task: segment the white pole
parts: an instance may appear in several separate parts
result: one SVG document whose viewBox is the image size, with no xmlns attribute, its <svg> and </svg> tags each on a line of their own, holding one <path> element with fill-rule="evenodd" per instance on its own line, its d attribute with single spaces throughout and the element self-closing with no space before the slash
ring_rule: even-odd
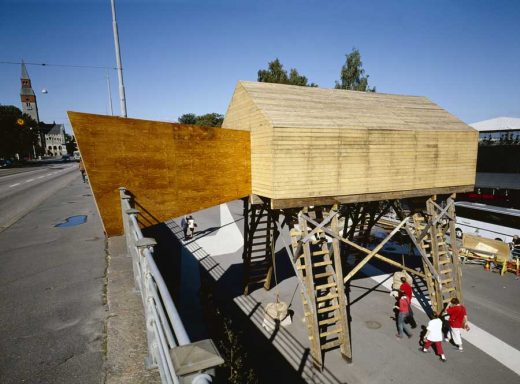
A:
<svg viewBox="0 0 520 384">
<path fill-rule="evenodd" d="M 121 62 L 120 50 L 119 43 L 118 30 L 116 18 L 115 0 L 111 0 L 112 11 L 113 21 L 113 29 L 115 48 L 117 68 L 118 73 L 119 87 L 120 102 L 121 116 L 123 117 L 127 117 L 126 105 L 125 92 L 123 80 L 123 76 Z"/>
<path fill-rule="evenodd" d="M 113 116 L 113 107 L 112 100 L 111 87 L 109 73 L 107 69 L 106 74 L 106 76 L 108 89 L 109 103 L 110 111 L 110 115 Z"/>
</svg>

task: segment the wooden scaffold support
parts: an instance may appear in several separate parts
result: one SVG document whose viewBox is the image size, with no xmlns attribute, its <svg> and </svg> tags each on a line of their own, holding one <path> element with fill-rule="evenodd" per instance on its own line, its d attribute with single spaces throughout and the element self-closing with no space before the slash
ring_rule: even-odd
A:
<svg viewBox="0 0 520 384">
<path fill-rule="evenodd" d="M 244 198 L 244 244 L 243 257 L 244 279 L 244 295 L 249 294 L 250 290 L 256 286 L 262 285 L 268 291 L 271 287 L 271 283 L 273 271 L 274 246 L 279 233 L 276 223 L 279 215 L 279 211 L 270 209 L 269 203 L 263 201 L 255 196 Z"/>
<path fill-rule="evenodd" d="M 344 290 L 339 241 L 339 234 L 338 211 L 336 205 L 328 210 L 323 207 L 305 208 L 297 214 L 297 220 L 292 220 L 291 238 L 293 262 L 300 282 L 305 320 L 309 337 L 311 354 L 315 365 L 321 369 L 323 365 L 323 352 L 340 347 L 342 356 L 348 360 L 352 358 L 349 329 L 346 308 L 346 300 Z M 333 232 L 336 236 L 331 239 L 326 237 L 325 233 Z M 326 218 L 317 223 L 312 217 L 316 219 Z"/>
<path fill-rule="evenodd" d="M 439 206 L 436 202 L 436 195 L 426 200 L 426 210 L 422 212 L 413 214 L 411 221 L 413 225 L 406 228 L 408 234 L 423 258 L 423 263 L 432 310 L 437 313 L 441 313 L 447 304 L 452 298 L 457 298 L 462 303 L 462 279 L 459 253 L 455 231 L 455 220 L 456 222 L 454 194 L 447 199 L 444 207 Z"/>
</svg>

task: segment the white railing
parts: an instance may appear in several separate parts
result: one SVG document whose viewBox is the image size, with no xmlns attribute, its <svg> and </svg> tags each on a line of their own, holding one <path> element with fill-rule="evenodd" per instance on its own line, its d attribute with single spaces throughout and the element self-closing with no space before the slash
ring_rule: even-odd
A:
<svg viewBox="0 0 520 384">
<path fill-rule="evenodd" d="M 158 367 L 162 383 L 172 384 L 185 383 L 203 384 L 212 382 L 211 369 L 223 362 L 211 340 L 205 340 L 192 344 L 162 276 L 153 258 L 153 248 L 156 244 L 154 239 L 143 237 L 137 218 L 140 211 L 131 207 L 131 197 L 125 188 L 120 188 L 120 196 L 123 224 L 128 252 L 132 258 L 135 286 L 140 293 L 143 302 L 149 354 L 146 363 L 147 368 Z M 190 360 L 187 356 L 195 356 L 195 360 Z"/>
</svg>

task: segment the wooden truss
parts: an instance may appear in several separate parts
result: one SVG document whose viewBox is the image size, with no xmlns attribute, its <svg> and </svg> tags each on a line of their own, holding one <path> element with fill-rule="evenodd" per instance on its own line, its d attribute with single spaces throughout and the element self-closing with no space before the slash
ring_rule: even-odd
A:
<svg viewBox="0 0 520 384">
<path fill-rule="evenodd" d="M 291 258 L 295 273 L 299 280 L 305 320 L 309 338 L 311 356 L 316 367 L 323 368 L 323 352 L 339 347 L 343 357 L 348 361 L 352 360 L 352 355 L 345 286 L 370 260 L 374 258 L 417 276 L 426 282 L 433 311 L 440 312 L 451 298 L 456 297 L 462 301 L 460 264 L 455 233 L 455 216 L 454 195 L 448 198 L 444 207 L 437 205 L 435 197 L 419 199 L 418 207 L 406 213 L 401 209 L 398 201 L 387 201 L 341 205 L 305 207 L 298 209 L 272 210 L 267 200 L 257 200 L 254 204 L 250 198 L 244 204 L 245 225 L 244 268 L 245 285 L 244 294 L 248 293 L 251 285 L 263 283 L 266 289 L 270 288 L 273 269 L 274 245 L 283 224 L 278 221 L 282 217 L 290 229 L 291 247 L 286 246 L 287 253 Z M 399 232 L 406 233 L 417 248 L 422 258 L 423 270 L 419 271 L 408 267 L 379 253 L 388 242 Z M 400 221 L 384 240 L 371 249 L 363 245 L 369 238 L 371 229 L 391 208 L 396 212 Z M 347 273 L 343 273 L 342 260 L 352 250 L 365 256 Z"/>
</svg>

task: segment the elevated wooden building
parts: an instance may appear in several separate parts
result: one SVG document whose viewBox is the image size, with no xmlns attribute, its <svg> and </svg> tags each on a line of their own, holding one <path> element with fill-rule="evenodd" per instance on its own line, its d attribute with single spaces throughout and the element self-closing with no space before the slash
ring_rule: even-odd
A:
<svg viewBox="0 0 520 384">
<path fill-rule="evenodd" d="M 273 208 L 308 205 L 369 201 L 457 192 L 471 191 L 474 185 L 478 132 L 424 97 L 394 95 L 241 81 L 237 85 L 225 117 L 223 128 L 251 131 L 251 169 L 253 193 L 270 198 Z"/>
<path fill-rule="evenodd" d="M 290 228 L 291 244 L 287 249 L 300 285 L 311 356 L 318 367 L 323 367 L 323 352 L 339 347 L 345 359 L 352 358 L 348 319 L 349 306 L 344 290 L 356 273 L 374 257 L 425 280 L 432 309 L 439 312 L 452 298 L 463 299 L 455 226 L 454 193 L 474 190 L 478 132 L 424 97 L 395 95 L 248 82 L 239 82 L 229 105 L 222 128 L 213 128 L 75 113 L 69 115 L 108 236 L 122 232 L 118 199 L 118 187 L 127 187 L 142 215 L 141 225 L 145 226 L 235 199 L 244 198 L 244 294 L 260 284 L 269 290 L 274 271 L 276 241 L 284 224 Z M 422 256 L 423 270 L 412 269 L 381 254 L 380 249 L 400 230 L 405 231 Z M 370 250 L 357 239 L 369 236 L 372 227 L 392 208 L 401 219 L 386 239 Z M 345 253 L 355 252 L 362 256 L 354 267 L 343 273 Z M 412 201 L 408 210 L 401 209 L 403 198 Z M 440 203 L 438 195 L 445 196 Z"/>
</svg>

